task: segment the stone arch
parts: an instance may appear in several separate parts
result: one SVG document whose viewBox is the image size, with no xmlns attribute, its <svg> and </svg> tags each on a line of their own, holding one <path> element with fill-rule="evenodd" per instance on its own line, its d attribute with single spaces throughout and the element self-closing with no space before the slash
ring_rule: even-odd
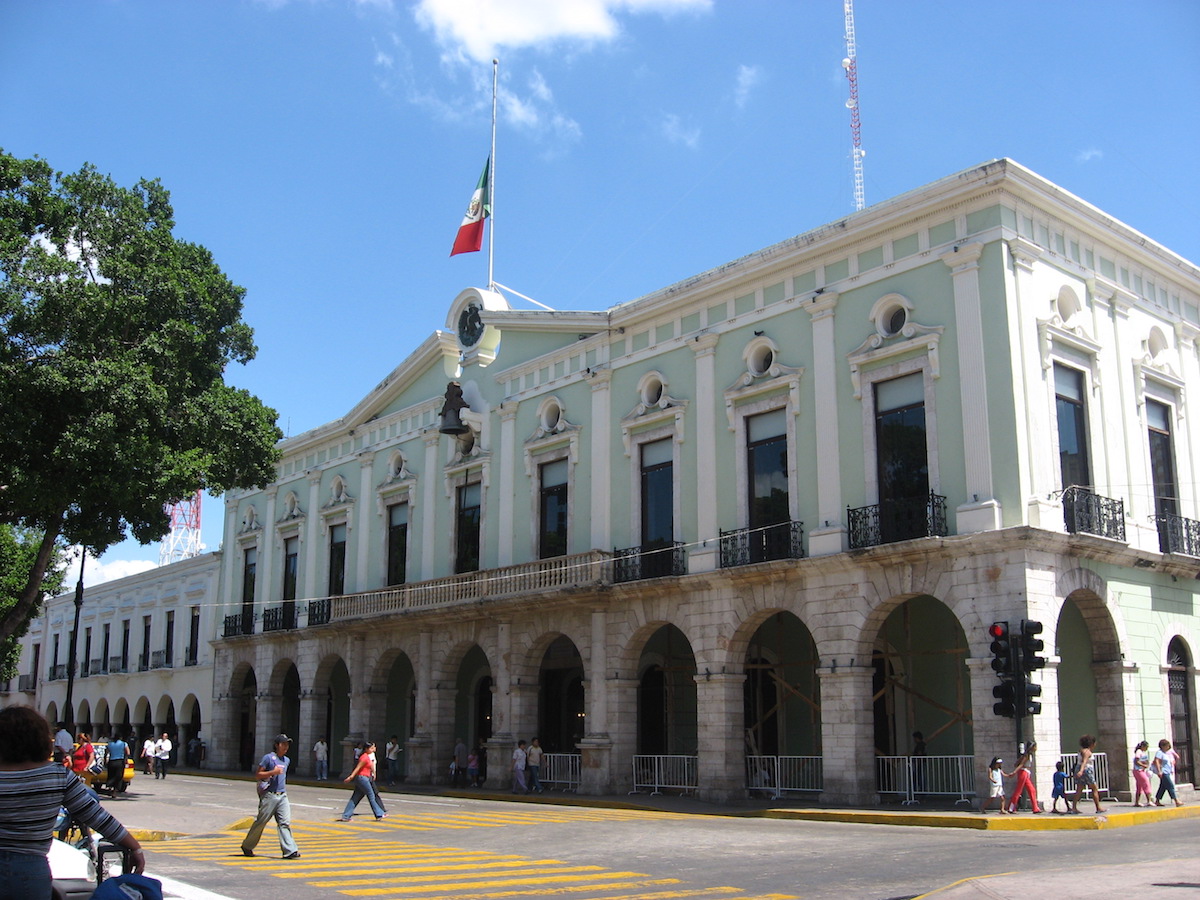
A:
<svg viewBox="0 0 1200 900">
<path fill-rule="evenodd" d="M 57 703 L 51 700 L 46 707 L 45 716 L 53 729 L 57 730 L 58 724 L 60 720 Z"/>
<path fill-rule="evenodd" d="M 90 735 L 92 730 L 91 713 L 91 708 L 88 700 L 84 698 L 77 703 L 76 728 L 77 733 L 84 732 Z"/>
<path fill-rule="evenodd" d="M 350 730 L 351 708 L 356 688 L 352 682 L 348 665 L 339 653 L 331 651 L 325 654 L 317 665 L 311 687 L 319 699 L 324 698 L 324 710 L 317 715 L 317 727 L 320 732 L 328 736 L 331 774 L 336 774 L 353 759 L 349 744 L 363 735 L 352 734 Z"/>
<path fill-rule="evenodd" d="M 102 698 L 96 701 L 93 711 L 93 728 L 95 731 L 94 738 L 108 738 L 112 731 L 112 724 L 110 716 L 110 707 L 106 698 Z"/>
<path fill-rule="evenodd" d="M 698 750 L 699 713 L 696 680 L 698 670 L 692 641 L 678 626 L 670 622 L 646 623 L 634 636 L 640 650 L 632 668 L 637 680 L 637 752 L 643 754 L 695 755 Z"/>
<path fill-rule="evenodd" d="M 563 632 L 551 633 L 547 632 L 535 641 L 530 656 L 539 659 L 536 675 L 537 695 L 535 732 L 544 750 L 551 753 L 575 753 L 585 733 L 585 695 L 586 671 L 584 659 L 577 642 Z"/>
<path fill-rule="evenodd" d="M 745 673 L 743 693 L 743 725 L 746 753 L 752 756 L 821 756 L 821 713 L 817 647 L 811 631 L 794 611 L 782 609 L 760 611 L 743 622 L 739 632 L 746 635 L 737 642 L 743 650 L 738 670 Z"/>
<path fill-rule="evenodd" d="M 1059 610 L 1055 610 L 1055 619 L 1061 617 L 1061 605 L 1071 600 L 1076 603 L 1092 637 L 1093 647 L 1093 660 L 1098 661 L 1122 660 L 1126 648 L 1122 646 L 1122 635 L 1128 634 L 1119 605 L 1111 602 L 1107 582 L 1096 573 L 1078 566 L 1061 574 L 1056 582 L 1056 595 L 1061 598 Z"/>
</svg>

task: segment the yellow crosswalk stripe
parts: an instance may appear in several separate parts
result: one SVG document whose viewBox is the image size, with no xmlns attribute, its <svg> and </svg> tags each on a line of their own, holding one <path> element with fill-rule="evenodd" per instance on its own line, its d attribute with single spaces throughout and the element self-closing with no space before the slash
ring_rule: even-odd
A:
<svg viewBox="0 0 1200 900">
<path fill-rule="evenodd" d="M 554 885 L 555 879 L 524 877 L 516 878 L 482 880 L 469 880 L 436 886 L 443 890 L 469 890 L 474 891 L 482 888 L 524 886 L 532 887 Z M 390 896 L 423 893 L 429 889 L 426 885 L 378 888 L 346 890 L 340 892 L 352 896 Z M 581 882 L 590 880 L 597 882 L 604 880 L 623 878 L 644 878 L 643 873 L 625 872 L 573 876 L 572 881 Z M 665 878 L 636 882 L 642 885 L 667 884 L 679 883 L 677 878 Z M 600 886 L 612 890 L 613 884 Z M 594 885 L 588 889 L 598 890 Z M 546 893 L 540 889 L 537 893 Z"/>
</svg>

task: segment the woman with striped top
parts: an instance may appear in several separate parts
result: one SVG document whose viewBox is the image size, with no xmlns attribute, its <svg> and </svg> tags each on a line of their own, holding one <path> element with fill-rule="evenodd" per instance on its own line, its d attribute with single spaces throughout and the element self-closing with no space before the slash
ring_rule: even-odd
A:
<svg viewBox="0 0 1200 900">
<path fill-rule="evenodd" d="M 141 874 L 145 864 L 139 842 L 114 818 L 107 812 L 74 772 L 60 764 L 49 761 L 53 741 L 49 724 L 42 715 L 30 707 L 15 706 L 0 710 L 0 900 L 48 900 L 51 896 L 51 876 L 47 856 L 60 807 L 65 807 L 73 817 L 99 832 L 114 843 L 132 850 L 134 870 Z"/>
</svg>

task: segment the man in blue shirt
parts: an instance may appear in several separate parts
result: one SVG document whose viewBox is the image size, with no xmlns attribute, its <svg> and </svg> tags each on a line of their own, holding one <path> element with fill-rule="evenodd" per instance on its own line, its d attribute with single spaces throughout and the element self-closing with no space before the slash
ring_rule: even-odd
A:
<svg viewBox="0 0 1200 900">
<path fill-rule="evenodd" d="M 114 798 L 123 787 L 126 759 L 129 753 L 128 745 L 121 738 L 118 732 L 113 732 L 107 747 L 107 761 L 106 766 L 107 782 L 106 786 L 110 789 Z"/>
<path fill-rule="evenodd" d="M 274 818 L 277 828 L 282 856 L 286 859 L 298 859 L 301 855 L 294 840 L 290 826 L 290 805 L 286 792 L 286 772 L 290 762 L 286 755 L 292 740 L 285 734 L 276 735 L 273 745 L 273 751 L 264 756 L 257 767 L 256 776 L 259 798 L 259 805 L 256 819 L 242 843 L 241 848 L 245 856 L 252 857 L 267 822 Z"/>
</svg>

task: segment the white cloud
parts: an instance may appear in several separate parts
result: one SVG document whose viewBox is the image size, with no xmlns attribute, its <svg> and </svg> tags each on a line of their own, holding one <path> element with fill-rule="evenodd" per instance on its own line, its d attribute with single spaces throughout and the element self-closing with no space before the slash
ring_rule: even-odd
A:
<svg viewBox="0 0 1200 900">
<path fill-rule="evenodd" d="M 666 15 L 682 12 L 707 11 L 713 5 L 711 0 L 550 0 L 419 0 L 414 9 L 415 18 L 421 26 L 432 31 L 443 46 L 472 60 L 485 62 L 498 55 L 501 48 L 517 49 L 567 41 L 587 43 L 610 41 L 621 32 L 616 14 L 658 13 Z"/>
<path fill-rule="evenodd" d="M 1094 147 L 1092 147 L 1078 152 L 1075 158 L 1077 162 L 1082 164 L 1087 163 L 1095 159 L 1099 159 L 1103 158 L 1103 151 Z"/>
<path fill-rule="evenodd" d="M 670 112 L 664 116 L 660 126 L 662 134 L 672 143 L 680 144 L 694 150 L 698 146 L 700 135 L 700 128 L 685 125 L 680 116 Z"/>
<path fill-rule="evenodd" d="M 754 66 L 740 65 L 737 72 L 735 95 L 736 105 L 740 108 L 745 106 L 751 90 L 761 81 L 763 73 L 761 66 Z"/>
<path fill-rule="evenodd" d="M 148 560 L 124 560 L 96 561 L 89 559 L 84 568 L 84 576 L 85 588 L 92 587 L 108 582 L 134 575 L 157 568 L 156 563 Z M 68 572 L 68 583 L 72 580 Z"/>
</svg>

